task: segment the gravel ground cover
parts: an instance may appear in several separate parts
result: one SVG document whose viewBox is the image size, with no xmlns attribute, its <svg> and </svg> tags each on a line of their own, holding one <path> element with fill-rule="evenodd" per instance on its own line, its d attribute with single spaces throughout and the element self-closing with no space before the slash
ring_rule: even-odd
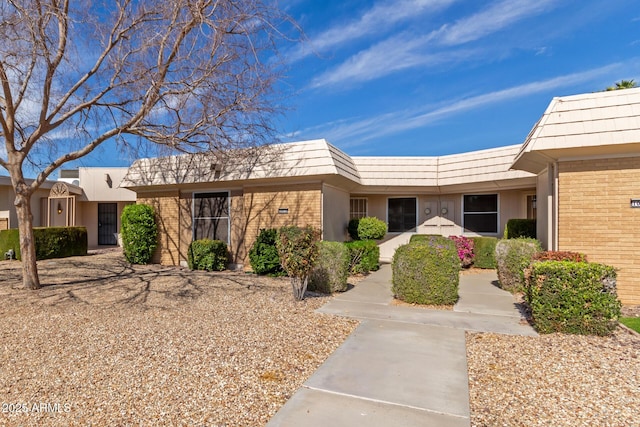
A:
<svg viewBox="0 0 640 427">
<path fill-rule="evenodd" d="M 158 266 L 129 266 L 118 251 L 81 257 L 42 261 L 39 265 L 43 290 L 31 291 L 21 289 L 19 262 L 0 261 L 0 400 L 1 404 L 0 425 L 78 425 L 199 425 L 216 426 L 263 425 L 295 391 L 344 340 L 356 325 L 356 321 L 314 313 L 328 298 L 314 295 L 302 302 L 294 302 L 287 278 L 262 278 L 241 273 L 210 273 Z"/>
<path fill-rule="evenodd" d="M 613 427 L 640 426 L 640 336 L 619 327 L 612 336 L 607 338 L 556 334 L 533 337 L 510 336 L 481 333 L 467 333 L 467 346 L 472 426 L 576 426 Z"/>
</svg>

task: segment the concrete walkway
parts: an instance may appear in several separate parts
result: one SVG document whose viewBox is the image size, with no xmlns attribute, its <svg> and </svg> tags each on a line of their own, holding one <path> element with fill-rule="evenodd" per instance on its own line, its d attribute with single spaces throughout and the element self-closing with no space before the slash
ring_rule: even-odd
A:
<svg viewBox="0 0 640 427">
<path fill-rule="evenodd" d="M 304 384 L 270 421 L 267 426 L 423 426 L 466 427 L 470 425 L 469 397 L 465 337 L 465 331 L 495 332 L 505 334 L 536 335 L 532 328 L 523 321 L 511 294 L 496 287 L 497 277 L 494 271 L 462 275 L 459 289 L 460 299 L 453 311 L 431 310 L 420 307 L 392 304 L 391 281 L 391 267 L 384 264 L 379 271 L 372 274 L 352 289 L 337 296 L 317 311 L 360 319 L 361 323 L 347 339 Z"/>
</svg>

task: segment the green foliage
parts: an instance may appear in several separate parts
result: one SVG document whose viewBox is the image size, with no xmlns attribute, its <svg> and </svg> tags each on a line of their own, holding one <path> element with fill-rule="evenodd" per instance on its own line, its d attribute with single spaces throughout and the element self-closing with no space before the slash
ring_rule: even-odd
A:
<svg viewBox="0 0 640 427">
<path fill-rule="evenodd" d="M 534 239 L 528 239 L 521 238 L 517 239 L 502 239 L 496 245 L 496 249 L 495 253 L 499 283 L 502 288 L 511 292 L 517 292 L 524 289 L 524 275 L 525 269 L 530 265 L 535 254 L 541 251 L 540 243 Z"/>
<path fill-rule="evenodd" d="M 385 222 L 375 217 L 365 217 L 360 220 L 358 226 L 358 236 L 359 240 L 378 240 L 383 238 L 387 232 L 387 226 Z"/>
<path fill-rule="evenodd" d="M 531 275 L 527 282 L 526 298 L 531 310 L 535 329 L 541 333 L 552 333 L 557 332 L 587 335 L 609 335 L 616 327 L 621 305 L 616 295 L 616 273 L 614 267 L 593 263 L 562 261 L 535 262 L 531 268 Z"/>
<path fill-rule="evenodd" d="M 442 244 L 446 244 L 445 241 L 449 240 L 448 238 L 441 235 L 431 234 L 413 234 L 410 238 L 410 243 L 421 242 L 438 242 Z"/>
<path fill-rule="evenodd" d="M 151 206 L 143 204 L 125 205 L 121 217 L 121 224 L 122 222 L 121 234 L 123 245 L 123 253 L 128 262 L 135 264 L 148 264 L 151 260 L 154 252 L 157 246 L 157 226 L 155 221 L 154 210 Z"/>
<path fill-rule="evenodd" d="M 280 259 L 276 245 L 278 232 L 277 229 L 261 229 L 257 238 L 249 252 L 249 257 L 251 266 L 254 273 L 261 275 L 269 275 L 274 276 L 283 275 L 284 273 L 280 263 Z"/>
<path fill-rule="evenodd" d="M 195 270 L 218 271 L 222 271 L 226 269 L 228 258 L 227 246 L 225 242 L 219 240 L 203 239 L 191 241 L 188 250 L 188 265 L 190 269 Z"/>
<path fill-rule="evenodd" d="M 639 333 L 640 333 L 640 317 L 622 317 L 624 318 L 620 318 L 620 322 L 629 328 Z"/>
<path fill-rule="evenodd" d="M 358 240 L 359 240 L 358 235 L 358 228 L 360 220 L 359 218 L 354 218 L 349 221 L 347 229 L 348 233 L 353 241 Z"/>
<path fill-rule="evenodd" d="M 387 232 L 387 226 L 385 222 L 375 217 L 364 217 L 359 219 L 350 219 L 348 226 L 348 232 L 352 240 L 378 240 L 383 238 Z"/>
<path fill-rule="evenodd" d="M 321 231 L 308 225 L 303 228 L 295 226 L 282 227 L 278 232 L 277 247 L 281 264 L 284 270 L 291 279 L 294 299 L 299 300 L 304 299 L 304 294 L 306 290 L 309 276 L 318 256 L 318 245 L 316 244 L 320 239 Z"/>
<path fill-rule="evenodd" d="M 13 249 L 15 253 L 16 259 L 21 260 L 20 252 L 20 248 L 19 229 L 9 229 L 0 231 L 0 255 L 4 260 L 4 255 L 9 249 Z"/>
<path fill-rule="evenodd" d="M 507 222 L 504 233 L 504 238 L 508 239 L 523 238 L 528 238 L 535 239 L 537 234 L 536 231 L 536 219 L 509 219 Z"/>
<path fill-rule="evenodd" d="M 316 291 L 329 294 L 336 292 L 342 292 L 347 290 L 347 282 L 349 271 L 350 258 L 348 250 L 344 243 L 327 241 L 318 241 L 319 255 L 316 264 L 311 273 L 309 280 L 308 289 L 312 291 Z"/>
<path fill-rule="evenodd" d="M 87 231 L 85 227 L 38 227 L 33 229 L 34 235 L 37 260 L 68 257 L 73 256 L 82 256 L 87 254 L 88 242 Z M 0 232 L 0 249 L 2 257 L 9 249 L 13 249 L 16 255 L 16 259 L 21 259 L 18 228 L 17 229 L 4 230 Z"/>
<path fill-rule="evenodd" d="M 458 299 L 458 293 L 460 262 L 454 242 L 445 238 L 442 240 L 436 239 L 417 241 L 398 247 L 394 255 L 392 265 L 392 290 L 395 297 L 406 302 L 412 303 L 436 305 L 453 305 Z"/>
<path fill-rule="evenodd" d="M 495 250 L 498 239 L 494 237 L 473 237 L 474 245 L 474 267 L 485 269 L 495 269 L 497 266 L 495 255 Z"/>
<path fill-rule="evenodd" d="M 366 273 L 371 271 L 375 271 L 379 269 L 379 262 L 380 250 L 375 240 L 358 240 L 344 243 L 348 250 L 350 259 L 349 270 L 351 274 Z"/>
</svg>

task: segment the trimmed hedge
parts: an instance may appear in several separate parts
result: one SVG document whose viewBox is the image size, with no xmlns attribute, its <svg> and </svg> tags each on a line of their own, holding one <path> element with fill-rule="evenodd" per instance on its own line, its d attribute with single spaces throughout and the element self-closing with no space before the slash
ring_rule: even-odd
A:
<svg viewBox="0 0 640 427">
<path fill-rule="evenodd" d="M 145 204 L 135 204 L 125 206 L 121 215 L 121 234 L 123 245 L 123 253 L 128 262 L 135 264 L 147 264 L 151 262 L 155 250 L 157 246 L 157 226 L 153 207 Z"/>
<path fill-rule="evenodd" d="M 87 231 L 85 227 L 37 227 L 33 229 L 34 235 L 36 254 L 36 259 L 40 260 L 56 258 L 61 258 L 73 256 L 83 256 L 87 254 L 88 242 Z M 2 257 L 9 249 L 13 249 L 16 255 L 16 259 L 20 260 L 21 256 L 19 240 L 19 229 L 0 230 L 0 249 Z"/>
<path fill-rule="evenodd" d="M 534 239 L 537 237 L 536 226 L 536 219 L 509 219 L 507 222 L 504 233 L 504 238 L 508 239 L 523 238 L 529 238 Z"/>
<path fill-rule="evenodd" d="M 485 269 L 495 269 L 497 266 L 495 255 L 495 249 L 498 239 L 494 237 L 473 237 L 472 239 L 474 243 L 474 267 Z"/>
<path fill-rule="evenodd" d="M 285 274 L 282 268 L 276 245 L 278 230 L 272 228 L 270 229 L 261 229 L 259 235 L 249 251 L 249 256 L 250 264 L 254 273 L 261 275 L 281 276 Z"/>
<path fill-rule="evenodd" d="M 357 241 L 345 242 L 344 245 L 348 248 L 350 259 L 349 270 L 351 274 L 363 273 L 367 273 L 371 271 L 375 271 L 379 269 L 379 264 L 380 250 L 375 240 L 355 240 Z"/>
<path fill-rule="evenodd" d="M 219 240 L 203 239 L 191 241 L 188 250 L 188 265 L 191 270 L 222 271 L 225 270 L 228 262 L 228 255 L 227 246 L 225 242 Z"/>
<path fill-rule="evenodd" d="M 319 241 L 318 246 L 319 253 L 317 261 L 309 277 L 308 290 L 330 294 L 336 292 L 342 292 L 347 290 L 347 282 L 349 273 L 350 257 L 348 248 L 343 243 L 328 241 Z"/>
<path fill-rule="evenodd" d="M 448 238 L 441 235 L 433 234 L 413 234 L 410 238 L 410 243 L 423 242 L 430 242 L 439 243 L 443 245 L 447 245 Z"/>
<path fill-rule="evenodd" d="M 521 238 L 517 239 L 504 239 L 499 241 L 496 246 L 495 254 L 497 265 L 497 270 L 500 287 L 511 292 L 523 291 L 525 283 L 524 278 L 525 270 L 530 265 L 535 254 L 541 252 L 541 245 L 536 239 L 530 239 Z"/>
<path fill-rule="evenodd" d="M 453 305 L 458 299 L 459 276 L 460 262 L 454 242 L 445 238 L 419 241 L 400 246 L 394 254 L 392 265 L 392 290 L 395 297 L 409 303 L 437 305 Z"/>
<path fill-rule="evenodd" d="M 531 274 L 526 286 L 526 298 L 531 310 L 535 329 L 541 333 L 552 333 L 557 332 L 587 335 L 608 335 L 616 328 L 621 306 L 616 294 L 616 273 L 614 267 L 593 263 L 562 261 L 544 261 L 534 263 L 531 267 Z"/>
<path fill-rule="evenodd" d="M 585 254 L 580 253 L 576 252 L 564 251 L 542 251 L 542 252 L 535 254 L 532 261 L 563 261 L 584 262 L 588 262 Z"/>
<path fill-rule="evenodd" d="M 378 240 L 383 238 L 387 232 L 387 226 L 385 222 L 375 217 L 364 217 L 359 219 L 351 219 L 348 224 L 348 233 L 353 240 Z"/>
</svg>

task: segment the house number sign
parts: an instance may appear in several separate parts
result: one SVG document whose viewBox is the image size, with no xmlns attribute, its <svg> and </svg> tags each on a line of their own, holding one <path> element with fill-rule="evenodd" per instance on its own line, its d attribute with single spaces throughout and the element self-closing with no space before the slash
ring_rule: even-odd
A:
<svg viewBox="0 0 640 427">
<path fill-rule="evenodd" d="M 633 208 L 640 208 L 640 199 L 631 199 L 630 202 L 630 207 Z"/>
</svg>

